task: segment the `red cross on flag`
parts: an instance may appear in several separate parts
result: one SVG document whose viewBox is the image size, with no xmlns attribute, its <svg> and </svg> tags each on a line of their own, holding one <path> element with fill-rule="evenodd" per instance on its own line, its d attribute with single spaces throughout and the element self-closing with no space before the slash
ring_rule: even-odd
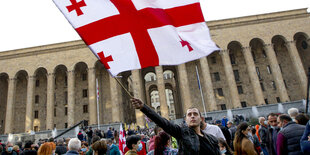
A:
<svg viewBox="0 0 310 155">
<path fill-rule="evenodd" d="M 200 6 L 199 0 L 53 0 L 54 2 L 91 50 L 104 65 L 107 70 L 114 76 L 123 71 L 145 68 L 150 66 L 167 65 L 177 65 L 203 57 L 218 49 L 210 37 L 209 31 L 204 19 Z"/>
</svg>

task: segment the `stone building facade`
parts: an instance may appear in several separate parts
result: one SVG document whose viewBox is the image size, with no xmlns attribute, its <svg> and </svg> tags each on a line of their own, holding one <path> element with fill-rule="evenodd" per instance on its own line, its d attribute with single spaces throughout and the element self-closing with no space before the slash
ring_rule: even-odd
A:
<svg viewBox="0 0 310 155">
<path fill-rule="evenodd" d="M 176 66 L 163 66 L 123 72 L 117 78 L 129 91 L 133 95 L 151 106 L 163 116 L 169 119 L 181 118 L 189 107 L 196 106 L 203 112 L 202 98 L 197 82 L 196 65 L 200 76 L 203 98 L 206 105 L 206 111 L 213 111 L 238 108 L 257 105 L 271 104 L 306 99 L 307 78 L 306 74 L 310 65 L 310 15 L 305 8 L 287 11 L 207 22 L 212 38 L 221 49 L 204 58 Z M 97 106 L 96 83 L 98 83 L 99 93 L 99 123 L 125 122 L 127 123 L 136 122 L 140 125 L 144 125 L 145 118 L 141 112 L 133 109 L 129 101 L 130 97 L 107 72 L 83 42 L 75 41 L 37 47 L 8 51 L 0 53 L 0 134 L 26 132 L 31 130 L 35 131 L 69 127 L 82 120 L 87 120 L 89 125 L 98 123 L 97 112 Z"/>
</svg>

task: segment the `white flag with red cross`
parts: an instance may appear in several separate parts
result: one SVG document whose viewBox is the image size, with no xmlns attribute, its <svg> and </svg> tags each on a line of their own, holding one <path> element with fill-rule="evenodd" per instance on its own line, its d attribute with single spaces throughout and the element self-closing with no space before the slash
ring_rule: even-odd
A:
<svg viewBox="0 0 310 155">
<path fill-rule="evenodd" d="M 201 58 L 209 54 L 218 49 L 215 44 L 211 39 L 208 28 L 205 22 L 200 6 L 199 0 L 53 0 L 56 5 L 75 29 L 94 54 L 98 57 L 108 71 L 114 76 L 123 71 L 145 68 L 150 66 L 167 65 L 176 65 Z"/>
</svg>

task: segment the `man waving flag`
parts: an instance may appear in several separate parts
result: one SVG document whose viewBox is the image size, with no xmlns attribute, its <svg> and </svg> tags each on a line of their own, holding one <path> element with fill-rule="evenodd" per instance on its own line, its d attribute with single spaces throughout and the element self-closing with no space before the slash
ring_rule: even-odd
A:
<svg viewBox="0 0 310 155">
<path fill-rule="evenodd" d="M 91 50 L 104 65 L 107 70 L 114 76 L 123 71 L 145 68 L 150 66 L 167 65 L 177 65 L 203 57 L 218 49 L 210 37 L 209 31 L 204 19 L 200 6 L 199 0 L 53 0 L 54 2 Z"/>
</svg>

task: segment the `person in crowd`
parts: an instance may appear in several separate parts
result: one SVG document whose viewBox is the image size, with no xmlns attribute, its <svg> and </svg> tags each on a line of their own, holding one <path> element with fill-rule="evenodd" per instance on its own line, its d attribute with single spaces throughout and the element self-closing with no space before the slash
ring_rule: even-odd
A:
<svg viewBox="0 0 310 155">
<path fill-rule="evenodd" d="M 254 147 L 258 155 L 259 154 L 262 152 L 260 143 L 258 138 L 256 134 L 254 133 L 256 133 L 256 129 L 254 127 L 252 128 L 251 129 L 251 134 L 252 132 L 251 136 L 252 135 Z"/>
<path fill-rule="evenodd" d="M 233 123 L 232 121 L 228 121 L 227 124 L 227 126 L 231 136 L 231 142 L 232 143 L 228 144 L 231 148 L 233 151 L 233 142 L 235 135 L 235 133 L 237 128 Z"/>
<path fill-rule="evenodd" d="M 267 150 L 269 155 L 277 155 L 276 148 L 277 137 L 279 130 L 280 132 L 280 127 L 279 129 L 277 121 L 278 115 L 274 113 L 270 113 L 267 117 L 268 121 L 268 125 L 267 142 Z"/>
<path fill-rule="evenodd" d="M 26 141 L 26 144 L 25 142 L 23 153 L 22 151 L 21 155 L 37 155 L 37 151 L 33 150 L 32 149 L 32 143 L 33 145 L 32 141 Z"/>
<path fill-rule="evenodd" d="M 227 144 L 230 144 L 231 142 L 231 137 L 230 133 L 228 129 L 228 127 L 222 125 L 223 121 L 217 120 L 215 123 L 221 130 L 226 140 Z M 225 115 L 224 118 L 226 118 Z"/>
<path fill-rule="evenodd" d="M 306 127 L 302 137 L 300 141 L 301 151 L 305 154 L 310 154 L 310 121 L 308 121 L 308 124 L 307 122 Z"/>
<path fill-rule="evenodd" d="M 169 135 L 165 132 L 160 132 L 159 135 L 156 136 L 155 141 L 155 149 L 149 152 L 148 155 L 176 155 L 178 154 L 178 150 L 170 148 L 169 146 L 171 141 L 171 139 L 170 135 Z"/>
<path fill-rule="evenodd" d="M 306 125 L 308 123 L 309 119 L 310 118 L 306 115 L 301 113 L 299 114 L 295 117 L 295 122 L 298 124 L 302 125 Z"/>
<path fill-rule="evenodd" d="M 288 108 L 288 113 L 290 117 L 291 117 L 293 121 L 295 121 L 295 117 L 299 114 L 299 110 L 296 108 L 290 108 L 289 110 Z"/>
<path fill-rule="evenodd" d="M 245 122 L 243 122 L 238 125 L 237 130 L 235 136 L 234 143 L 233 141 L 235 153 L 237 155 L 257 155 L 256 150 L 255 152 L 254 144 L 248 139 L 248 135 L 251 131 L 251 129 L 247 123 Z"/>
<path fill-rule="evenodd" d="M 221 138 L 225 140 L 226 140 L 224 135 L 221 129 L 216 125 L 209 124 L 205 122 L 205 118 L 203 116 L 202 119 L 201 123 L 200 127 L 201 125 L 201 130 L 206 133 L 209 134 L 210 134 L 217 138 Z"/>
<path fill-rule="evenodd" d="M 259 121 L 260 127 L 258 132 L 259 134 L 261 146 L 262 152 L 263 150 L 264 155 L 268 155 L 267 148 L 268 138 L 267 140 L 268 127 L 268 123 L 265 119 L 264 117 L 259 117 Z"/>
<path fill-rule="evenodd" d="M 86 129 L 87 140 L 89 141 L 87 141 L 89 145 L 93 143 L 91 143 L 93 136 L 93 132 L 92 127 L 89 127 L 89 129 Z"/>
<path fill-rule="evenodd" d="M 1 155 L 17 155 L 17 154 L 13 149 L 13 144 L 11 142 L 7 142 L 6 147 L 5 145 L 5 150 L 3 151 Z"/>
<path fill-rule="evenodd" d="M 3 147 L 1 143 L 0 146 L 0 155 L 3 151 Z"/>
<path fill-rule="evenodd" d="M 142 146 L 140 138 L 140 136 L 132 135 L 133 136 L 129 136 L 126 140 L 126 147 L 130 150 L 126 152 L 125 155 L 137 155 L 137 152 L 141 151 L 143 146 Z"/>
<path fill-rule="evenodd" d="M 228 118 L 227 120 L 226 116 L 224 116 L 221 121 L 222 124 L 220 125 L 227 127 Z"/>
<path fill-rule="evenodd" d="M 84 137 L 82 133 L 82 131 L 79 131 L 78 135 L 77 133 L 77 138 L 81 141 L 83 141 Z"/>
<path fill-rule="evenodd" d="M 97 141 L 91 145 L 92 149 L 93 147 L 94 155 L 105 155 L 107 151 L 107 145 L 105 141 L 104 140 L 101 140 Z"/>
<path fill-rule="evenodd" d="M 113 132 L 111 127 L 110 126 L 107 132 L 107 137 L 108 139 L 113 138 Z"/>
<path fill-rule="evenodd" d="M 64 139 L 61 138 L 57 139 L 55 154 L 60 155 L 65 154 L 67 151 L 67 149 L 65 145 L 64 144 Z"/>
<path fill-rule="evenodd" d="M 92 144 L 100 140 L 100 137 L 96 135 L 92 138 L 91 142 Z M 90 146 L 88 151 L 87 151 L 86 155 L 93 155 L 93 150 L 91 146 Z"/>
<path fill-rule="evenodd" d="M 41 145 L 38 151 L 38 155 L 50 155 L 54 153 L 54 151 L 56 148 L 55 144 L 51 142 L 45 142 L 45 143 Z"/>
<path fill-rule="evenodd" d="M 68 147 L 69 151 L 65 154 L 68 155 L 74 155 L 79 154 L 79 151 L 81 147 L 81 141 L 77 138 L 74 138 L 70 139 L 70 140 L 68 144 Z"/>
<path fill-rule="evenodd" d="M 207 154 L 205 153 L 219 155 L 220 153 L 217 139 L 213 136 L 209 134 L 203 132 L 200 127 L 203 118 L 200 112 L 197 108 L 191 108 L 187 109 L 186 116 L 185 120 L 187 125 L 180 126 L 172 123 L 159 115 L 153 110 L 146 105 L 139 99 L 132 98 L 131 101 L 134 107 L 142 112 L 159 126 L 166 132 L 177 139 L 179 148 L 179 154 Z"/>
<path fill-rule="evenodd" d="M 154 129 L 154 131 L 155 135 L 150 139 L 148 145 L 149 143 L 149 145 L 148 149 L 149 147 L 148 152 L 149 152 L 153 150 L 154 150 L 155 139 L 156 137 L 159 133 L 160 132 L 162 131 L 162 127 L 161 129 L 157 124 Z"/>
<path fill-rule="evenodd" d="M 230 147 L 224 139 L 220 138 L 218 139 L 219 143 L 219 147 L 221 152 L 221 155 L 233 155 L 233 152 Z"/>
<path fill-rule="evenodd" d="M 278 125 L 281 129 L 278 134 L 277 139 L 277 154 L 280 155 L 302 155 L 300 144 L 300 140 L 304 132 L 305 128 L 305 126 L 297 124 L 294 121 L 293 122 L 291 117 L 285 114 L 283 114 L 278 117 Z"/>
<path fill-rule="evenodd" d="M 20 154 L 20 147 L 18 145 L 14 145 L 13 148 L 14 151 L 18 154 Z"/>
<path fill-rule="evenodd" d="M 88 143 L 86 142 L 81 142 L 81 148 L 79 152 L 80 155 L 86 155 L 86 154 L 88 150 Z"/>
<path fill-rule="evenodd" d="M 109 154 L 107 155 L 120 155 L 120 151 L 118 146 L 114 144 L 113 145 L 113 140 L 112 139 L 108 139 L 107 141 L 107 145 L 109 152 Z"/>
</svg>

